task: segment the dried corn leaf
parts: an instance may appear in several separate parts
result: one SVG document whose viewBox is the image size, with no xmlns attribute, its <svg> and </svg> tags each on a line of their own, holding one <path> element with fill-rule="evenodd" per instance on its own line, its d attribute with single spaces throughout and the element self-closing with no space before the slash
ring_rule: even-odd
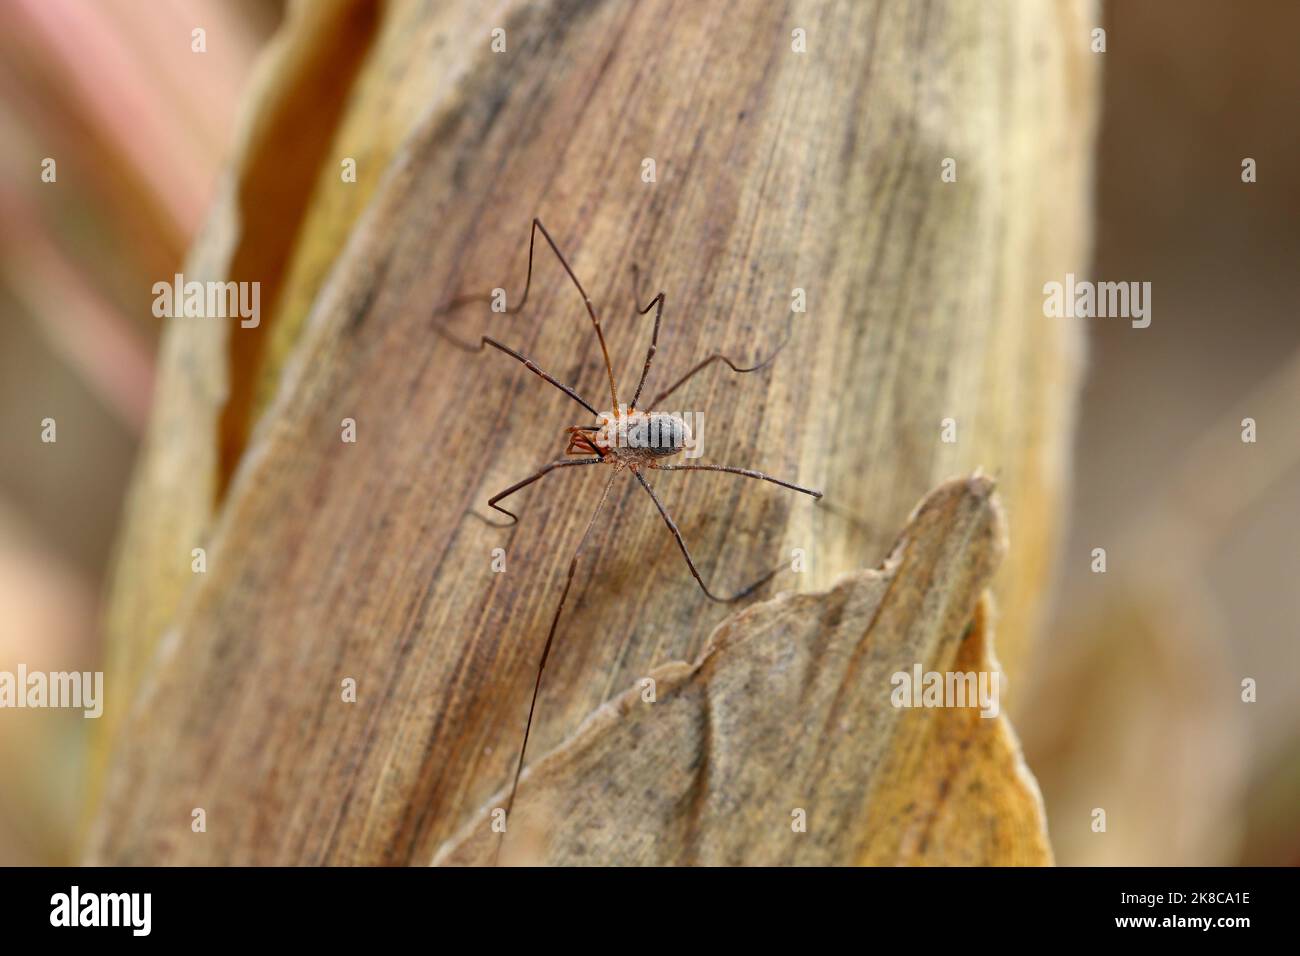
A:
<svg viewBox="0 0 1300 956">
<path fill-rule="evenodd" d="M 526 491 L 527 520 L 504 534 L 466 513 L 557 454 L 577 408 L 498 354 L 469 359 L 430 334 L 430 308 L 460 292 L 519 288 L 530 217 L 544 218 L 604 315 L 616 367 L 627 378 L 643 359 L 649 320 L 634 319 L 628 265 L 669 296 L 652 389 L 716 349 L 746 361 L 766 354 L 794 322 L 791 346 L 771 370 L 740 378 L 719 367 L 694 379 L 675 410 L 708 414 L 707 458 L 821 485 L 825 508 L 725 475 L 664 476 L 661 490 L 711 582 L 730 589 L 804 550 L 812 570 L 783 585 L 816 589 L 881 556 L 915 500 L 944 476 L 989 467 L 1022 534 L 996 586 L 1009 668 L 1022 656 L 1048 575 L 1078 372 L 1079 328 L 1042 318 L 1041 281 L 1083 264 L 1095 60 L 1077 40 L 1093 4 L 794 5 L 516 4 L 448 11 L 465 43 L 430 67 L 417 51 L 443 47 L 444 15 L 418 3 L 387 3 L 334 129 L 337 136 L 284 190 L 308 201 L 290 248 L 249 266 L 277 285 L 278 318 L 259 329 L 169 335 L 194 347 L 164 349 L 162 389 L 184 383 L 190 365 L 213 370 L 199 401 L 158 412 L 128 519 L 110 637 L 139 663 L 140 680 L 119 681 L 105 708 L 120 727 L 88 858 L 119 863 L 401 863 L 427 860 L 508 779 L 559 577 L 592 505 L 594 474 L 557 476 Z M 616 491 L 581 572 L 539 703 L 535 753 L 558 747 L 594 709 L 664 660 L 693 660 L 728 609 L 703 603 L 653 508 L 635 485 Z M 469 310 L 455 319 L 466 336 L 487 328 L 598 401 L 603 371 L 579 300 L 554 259 L 541 259 L 526 314 L 511 319 Z M 341 182 L 329 167 L 367 141 L 377 144 L 355 184 Z M 305 46 L 356 52 L 340 28 L 299 36 Z M 314 114 L 274 109 L 261 119 L 270 130 Z M 189 575 L 189 550 L 207 546 L 208 572 Z M 960 155 L 962 179 L 943 182 L 940 160 Z M 187 814 L 205 808 L 210 831 L 195 837 Z M 502 25 L 510 52 L 491 53 L 489 31 Z M 816 41 L 807 54 L 791 49 L 794 28 Z M 342 680 L 356 680 L 356 704 L 338 700 Z M 357 422 L 357 443 L 339 441 L 344 418 Z M 496 548 L 508 553 L 509 573 L 491 571 Z M 940 441 L 941 422 L 951 417 L 960 439 Z M 658 161 L 655 182 L 640 178 L 646 158 Z M 807 312 L 792 313 L 793 289 L 807 296 Z"/>
<path fill-rule="evenodd" d="M 788 594 L 738 613 L 719 626 L 695 664 L 673 663 L 594 713 L 572 738 L 535 765 L 522 780 L 503 859 L 551 864 L 1050 864 L 1041 800 L 1004 716 L 982 716 L 978 706 L 910 709 L 893 706 L 893 674 L 923 670 L 995 673 L 983 592 L 1003 552 L 1002 518 L 988 478 L 945 483 L 920 505 L 882 569 L 849 574 L 825 594 Z M 466 831 L 438 851 L 435 864 L 492 863 L 498 840 L 492 811 L 506 800 L 501 792 Z"/>
<path fill-rule="evenodd" d="M 252 380 L 259 365 L 261 329 L 231 328 L 220 320 L 172 319 L 164 326 L 151 421 L 128 496 L 110 580 L 106 622 L 108 679 L 118 703 L 129 703 L 163 634 L 196 577 L 192 570 L 193 548 L 206 546 L 227 473 L 242 452 Z M 267 326 L 311 184 L 302 178 L 304 170 L 314 169 L 335 108 L 373 24 L 371 0 L 332 0 L 324 3 L 293 3 L 287 24 L 259 61 L 236 131 L 231 166 L 223 177 L 213 207 L 182 269 L 186 281 L 252 280 L 261 284 Z M 126 715 L 126 706 L 108 706 L 92 758 L 91 791 L 97 791 L 111 742 Z"/>
</svg>

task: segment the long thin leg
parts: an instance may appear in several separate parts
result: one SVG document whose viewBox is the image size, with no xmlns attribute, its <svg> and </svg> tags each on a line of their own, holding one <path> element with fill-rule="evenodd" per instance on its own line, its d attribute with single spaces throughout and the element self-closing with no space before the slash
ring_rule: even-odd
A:
<svg viewBox="0 0 1300 956">
<path fill-rule="evenodd" d="M 782 341 L 767 358 L 750 367 L 740 367 L 731 359 L 721 353 L 714 353 L 697 364 L 671 386 L 656 396 L 650 404 L 651 409 L 661 408 L 661 402 L 701 371 L 713 363 L 722 361 L 735 373 L 748 373 L 758 371 L 770 365 L 779 355 L 788 343 L 792 335 L 793 323 L 791 322 Z"/>
<path fill-rule="evenodd" d="M 443 328 L 435 326 L 435 332 L 446 339 L 458 348 L 471 353 L 481 352 L 486 345 L 490 345 L 519 361 L 527 368 L 580 404 L 594 416 L 599 417 L 599 414 L 593 406 L 573 389 L 554 378 L 521 353 L 488 336 L 482 336 L 477 347 L 458 339 Z"/>
<path fill-rule="evenodd" d="M 701 464 L 658 465 L 657 470 L 668 471 L 684 471 L 689 470 L 725 472 L 768 481 L 786 488 L 806 494 L 818 499 L 822 498 L 822 492 L 769 476 L 757 471 L 728 466 Z"/>
<path fill-rule="evenodd" d="M 714 595 L 703 581 L 698 571 L 681 534 L 677 526 L 662 504 L 650 485 L 636 469 L 632 472 L 649 494 L 678 544 L 692 574 L 708 598 L 719 603 L 733 603 L 746 597 L 768 582 L 782 567 L 776 568 L 730 597 L 724 598 Z"/>
<path fill-rule="evenodd" d="M 617 390 L 607 347 L 600 322 L 590 298 L 549 233 L 538 218 L 533 218 L 530 236 L 528 262 L 525 289 L 517 306 L 505 308 L 505 314 L 516 314 L 525 306 L 531 287 L 536 233 L 540 231 L 571 280 L 583 298 L 584 304 L 592 322 L 600 344 L 609 381 L 613 409 L 618 410 Z M 444 306 L 434 311 L 434 318 L 444 315 L 463 305 L 473 302 L 491 301 L 491 295 L 473 294 L 454 298 Z"/>
<path fill-rule="evenodd" d="M 606 484 L 599 501 L 575 550 L 568 568 L 566 579 L 547 637 L 539 663 L 524 735 L 506 807 L 506 818 L 507 828 L 517 792 L 543 675 L 559 622 L 574 576 L 579 558 L 600 513 L 609 496 L 614 480 L 619 473 L 616 469 Z M 497 843 L 494 859 L 494 865 L 498 862 L 505 837 L 503 832 L 502 839 Z"/>
<path fill-rule="evenodd" d="M 489 499 L 488 506 L 510 517 L 512 521 L 502 524 L 483 519 L 495 527 L 508 527 L 514 524 L 519 520 L 516 514 L 496 504 L 501 500 L 537 481 L 556 468 L 596 464 L 603 462 L 605 458 L 599 457 L 576 459 L 559 459 L 544 466 L 531 476 L 513 485 Z"/>
<path fill-rule="evenodd" d="M 655 315 L 652 339 L 647 352 L 645 361 L 638 385 L 628 411 L 634 411 L 636 407 L 651 367 L 652 361 L 657 351 L 657 346 L 665 297 L 665 293 L 661 290 L 644 308 L 638 309 L 638 314 L 645 315 L 653 306 L 655 310 Z"/>
</svg>

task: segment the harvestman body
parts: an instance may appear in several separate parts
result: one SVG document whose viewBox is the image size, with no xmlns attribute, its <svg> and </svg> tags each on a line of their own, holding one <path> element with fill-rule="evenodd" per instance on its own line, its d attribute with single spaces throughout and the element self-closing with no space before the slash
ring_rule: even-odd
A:
<svg viewBox="0 0 1300 956">
<path fill-rule="evenodd" d="M 532 220 L 525 288 L 518 305 L 504 312 L 515 315 L 525 306 L 531 285 L 536 234 L 540 231 L 584 300 L 600 345 L 608 380 L 612 412 L 603 414 L 573 389 L 555 379 L 522 354 L 486 335 L 475 345 L 458 340 L 435 321 L 435 331 L 459 349 L 480 353 L 488 345 L 510 356 L 589 411 L 599 424 L 570 426 L 565 454 L 586 456 L 560 458 L 541 467 L 537 472 L 493 496 L 487 504 L 511 519 L 497 527 L 509 527 L 519 517 L 497 503 L 559 468 L 606 464 L 612 466 L 610 477 L 574 552 L 538 666 L 525 732 L 505 810 L 507 825 L 518 788 L 542 678 L 579 559 L 619 473 L 629 471 L 650 496 L 677 543 L 692 574 L 709 600 L 721 603 L 740 601 L 770 580 L 779 567 L 729 597 L 716 596 L 703 581 L 678 528 L 642 472 L 647 471 L 719 471 L 767 481 L 821 499 L 821 492 L 746 469 L 720 465 L 667 463 L 688 447 L 692 434 L 681 416 L 636 410 L 657 349 L 665 295 L 661 290 L 638 314 L 643 315 L 655 308 L 653 333 L 636 391 L 626 410 L 619 405 L 617 387 L 601 325 L 588 295 L 540 220 Z M 757 371 L 771 364 L 789 340 L 789 334 L 766 360 L 750 367 L 741 367 L 718 352 L 701 361 L 648 403 L 653 408 L 713 362 L 722 362 L 737 374 Z M 435 319 L 469 303 L 490 301 L 490 296 L 475 295 L 456 298 L 433 314 Z"/>
</svg>

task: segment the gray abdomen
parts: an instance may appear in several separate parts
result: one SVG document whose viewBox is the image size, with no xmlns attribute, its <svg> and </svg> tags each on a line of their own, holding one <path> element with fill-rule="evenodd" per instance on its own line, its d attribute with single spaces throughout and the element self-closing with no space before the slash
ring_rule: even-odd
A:
<svg viewBox="0 0 1300 956">
<path fill-rule="evenodd" d="M 634 448 L 639 447 L 649 454 L 657 456 L 666 456 L 676 454 L 682 450 L 686 440 L 684 423 L 676 416 L 652 414 L 641 419 L 628 428 L 628 444 Z"/>
</svg>

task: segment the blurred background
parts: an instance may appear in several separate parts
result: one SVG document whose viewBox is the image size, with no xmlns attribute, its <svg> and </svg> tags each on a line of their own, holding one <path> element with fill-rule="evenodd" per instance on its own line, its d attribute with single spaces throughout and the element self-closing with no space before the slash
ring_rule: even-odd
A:
<svg viewBox="0 0 1300 956">
<path fill-rule="evenodd" d="M 81 670 L 101 667 L 99 606 L 131 464 L 149 414 L 160 321 L 152 316 L 152 284 L 175 274 L 202 220 L 229 152 L 239 99 L 255 58 L 280 23 L 284 10 L 279 0 L 192 0 L 154 4 L 131 0 L 3 0 L 0 4 L 0 435 L 38 435 L 42 418 L 55 418 L 60 441 L 52 446 L 7 440 L 0 461 L 0 670 Z M 82 752 L 92 722 L 65 710 L 6 710 L 0 724 L 0 864 L 71 862 L 82 809 Z M 197 24 L 206 28 L 209 48 L 201 61 L 191 51 L 191 32 Z M 57 189 L 40 181 L 41 162 L 56 157 Z"/>
<path fill-rule="evenodd" d="M 1069 539 L 1061 555 L 1055 612 L 1039 641 L 1029 686 L 1015 689 L 1012 716 L 1044 795 L 1053 845 L 1060 864 L 1300 864 L 1300 421 L 1300 168 L 1300 58 L 1294 57 L 1300 6 L 1288 0 L 1148 0 L 1107 5 L 1093 278 L 1152 282 L 1153 322 L 1141 331 L 1120 320 L 1090 320 L 1089 364 L 1079 414 Z M 3 0 L 0 14 L 0 434 L 37 436 L 45 416 L 59 421 L 59 452 L 32 454 L 38 443 L 7 440 L 0 462 L 0 670 L 80 670 L 101 668 L 100 602 L 122 501 L 149 411 L 160 321 L 151 315 L 152 284 L 177 272 L 215 191 L 252 63 L 285 15 L 281 0 Z M 74 862 L 89 724 L 79 712 L 10 710 L 0 722 L 0 865 Z M 194 25 L 207 29 L 208 51 L 198 70 L 189 42 Z M 1258 422 L 1259 441 L 1242 454 L 1241 419 Z M 43 158 L 57 157 L 59 189 L 41 183 Z M 1245 157 L 1257 161 L 1258 182 L 1240 180 Z M 1258 702 L 1240 700 L 1245 678 L 1258 682 Z M 1098 546 L 1107 550 L 1106 574 L 1090 570 Z M 1092 831 L 1095 809 L 1106 810 L 1107 832 Z"/>
</svg>

